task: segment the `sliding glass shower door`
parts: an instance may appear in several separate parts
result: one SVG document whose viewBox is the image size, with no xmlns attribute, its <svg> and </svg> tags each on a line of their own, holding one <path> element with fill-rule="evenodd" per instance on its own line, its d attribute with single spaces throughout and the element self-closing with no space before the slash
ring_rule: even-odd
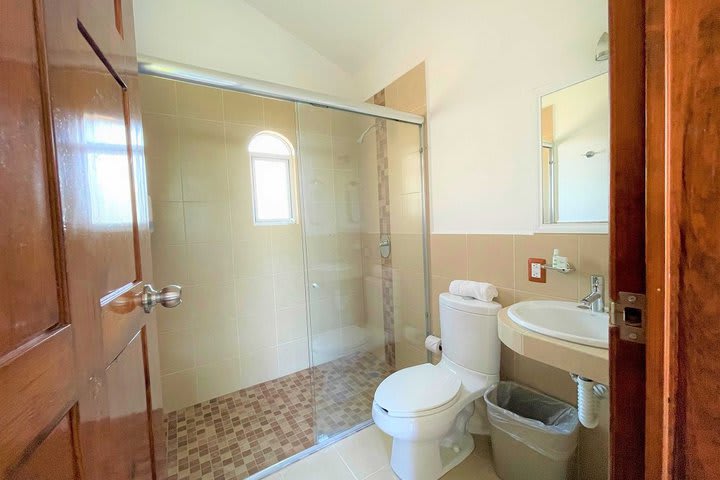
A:
<svg viewBox="0 0 720 480">
<path fill-rule="evenodd" d="M 301 197 L 308 294 L 310 352 L 315 408 L 316 438 L 320 442 L 370 420 L 373 394 L 380 382 L 395 370 L 427 361 L 423 343 L 427 331 L 423 234 L 422 168 L 419 126 L 351 113 L 299 104 L 297 112 Z"/>
</svg>

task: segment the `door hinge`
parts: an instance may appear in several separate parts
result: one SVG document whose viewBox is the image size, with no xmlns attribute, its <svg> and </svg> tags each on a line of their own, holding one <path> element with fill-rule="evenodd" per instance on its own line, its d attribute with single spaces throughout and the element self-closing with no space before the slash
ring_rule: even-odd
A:
<svg viewBox="0 0 720 480">
<path fill-rule="evenodd" d="M 645 333 L 646 313 L 646 294 L 627 292 L 619 292 L 619 296 L 618 301 L 613 302 L 610 312 L 611 318 L 611 324 L 619 327 L 620 335 L 621 340 L 644 344 L 646 341 Z"/>
</svg>

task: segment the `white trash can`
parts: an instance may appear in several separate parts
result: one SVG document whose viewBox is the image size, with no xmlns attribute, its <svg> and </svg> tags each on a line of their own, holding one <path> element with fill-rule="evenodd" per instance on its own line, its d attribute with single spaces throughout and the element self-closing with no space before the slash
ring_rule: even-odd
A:
<svg viewBox="0 0 720 480">
<path fill-rule="evenodd" d="M 484 396 L 487 406 L 487 413 L 490 424 L 492 450 L 496 473 L 503 480 L 565 480 L 574 477 L 574 455 L 577 445 L 579 428 L 577 410 L 570 405 L 529 388 L 512 382 L 501 382 L 487 390 Z"/>
</svg>

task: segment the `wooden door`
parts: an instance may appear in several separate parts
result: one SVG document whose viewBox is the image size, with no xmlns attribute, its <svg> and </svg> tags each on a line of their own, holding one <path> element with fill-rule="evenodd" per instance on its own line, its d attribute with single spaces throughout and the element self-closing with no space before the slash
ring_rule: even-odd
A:
<svg viewBox="0 0 720 480">
<path fill-rule="evenodd" d="M 720 474 L 720 379 L 720 200 L 720 8 L 716 0 L 649 0 L 638 2 L 611 1 L 611 68 L 611 101 L 614 106 L 612 135 L 613 149 L 613 233 L 614 293 L 627 287 L 646 291 L 645 346 L 621 340 L 618 326 L 611 328 L 611 403 L 611 457 L 613 478 L 680 479 L 717 478 Z M 644 255 L 632 255 L 643 248 Z"/>
<path fill-rule="evenodd" d="M 0 127 L 0 212 L 2 216 L 0 274 L 4 285 L 0 298 L 0 474 L 1 478 L 162 479 L 161 406 L 156 378 L 158 373 L 154 318 L 144 313 L 139 301 L 150 267 L 147 196 L 142 143 L 131 0 L 98 2 L 93 0 L 0 0 Z"/>
</svg>

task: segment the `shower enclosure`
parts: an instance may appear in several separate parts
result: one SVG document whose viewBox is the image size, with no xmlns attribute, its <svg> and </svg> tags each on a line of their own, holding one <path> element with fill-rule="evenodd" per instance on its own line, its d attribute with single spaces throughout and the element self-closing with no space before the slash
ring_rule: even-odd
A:
<svg viewBox="0 0 720 480">
<path fill-rule="evenodd" d="M 259 477 L 371 422 L 371 403 L 377 385 L 394 370 L 427 361 L 423 344 L 428 328 L 427 272 L 421 118 L 372 105 L 354 105 L 323 97 L 310 102 L 303 92 L 281 91 L 265 84 L 237 86 L 236 78 L 155 63 L 154 69 L 146 65 L 141 84 L 146 159 L 153 214 L 152 248 L 155 283 L 181 283 L 186 294 L 181 308 L 158 311 L 163 397 L 166 415 L 169 475 L 179 479 L 222 470 L 226 478 Z"/>
</svg>

